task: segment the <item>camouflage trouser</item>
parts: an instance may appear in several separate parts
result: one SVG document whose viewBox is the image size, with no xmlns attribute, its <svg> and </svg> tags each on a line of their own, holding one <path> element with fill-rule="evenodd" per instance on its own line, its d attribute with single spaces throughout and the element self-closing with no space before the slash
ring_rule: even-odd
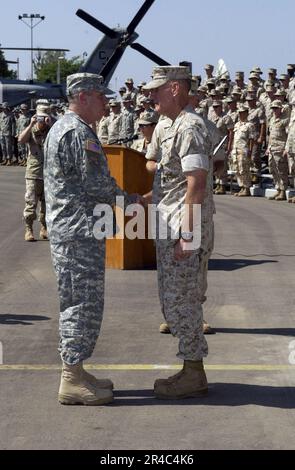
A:
<svg viewBox="0 0 295 470">
<path fill-rule="evenodd" d="M 252 184 L 251 181 L 250 164 L 250 160 L 247 151 L 247 149 L 234 149 L 232 153 L 232 159 L 236 166 L 236 171 L 237 179 L 239 187 L 250 188 Z"/>
<path fill-rule="evenodd" d="M 269 155 L 269 170 L 273 177 L 274 184 L 277 189 L 283 191 L 287 189 L 289 185 L 288 172 L 288 161 L 287 157 L 283 156 L 283 150 L 277 151 L 272 149 L 271 153 Z"/>
<path fill-rule="evenodd" d="M 217 184 L 226 185 L 228 180 L 227 172 L 228 168 L 228 159 L 226 155 L 225 149 L 222 146 L 221 148 L 217 153 L 215 157 L 217 161 L 219 158 L 223 160 L 224 163 L 220 170 L 217 170 L 219 171 L 215 173 L 216 178 L 215 181 Z"/>
<path fill-rule="evenodd" d="M 60 304 L 60 318 L 59 327 L 60 337 L 59 350 L 62 360 L 68 364 L 73 365 L 85 360 L 91 356 L 97 341 L 101 326 L 103 316 L 104 300 L 105 262 L 105 242 L 94 239 L 85 239 L 66 243 L 51 243 L 51 256 L 57 278 Z"/>
<path fill-rule="evenodd" d="M 1 140 L 2 154 L 4 159 L 12 160 L 13 154 L 13 144 L 12 137 L 10 136 L 3 135 Z"/>
<path fill-rule="evenodd" d="M 199 252 L 199 268 L 197 278 L 197 283 L 198 295 L 199 301 L 203 304 L 207 299 L 205 294 L 207 290 L 208 285 L 207 281 L 208 267 L 208 263 L 213 251 L 214 247 L 214 224 L 213 220 L 211 220 L 202 224 L 202 231 L 201 246 Z"/>
<path fill-rule="evenodd" d="M 40 203 L 39 220 L 41 224 L 46 226 L 45 217 L 46 210 L 44 192 L 44 181 L 40 179 L 30 179 L 26 178 L 25 208 L 23 214 L 24 219 L 26 223 L 32 223 L 37 218 L 36 213 L 38 202 L 39 201 Z"/>
<path fill-rule="evenodd" d="M 158 285 L 160 302 L 163 315 L 170 328 L 171 333 L 179 339 L 179 348 L 178 357 L 184 360 L 200 360 L 208 354 L 208 347 L 203 332 L 203 314 L 198 292 L 197 279 L 199 267 L 199 258 L 197 253 L 182 261 L 176 261 L 174 258 L 174 246 L 171 242 L 158 239 L 156 243 L 157 253 Z"/>
<path fill-rule="evenodd" d="M 261 172 L 261 155 L 262 145 L 255 142 L 253 146 L 252 153 L 252 169 L 256 174 L 260 174 Z"/>
<path fill-rule="evenodd" d="M 295 188 L 295 154 L 293 153 L 289 153 L 288 156 L 289 176 L 290 174 L 293 178 L 293 185 Z"/>
<path fill-rule="evenodd" d="M 27 159 L 28 153 L 28 145 L 26 144 L 22 144 L 18 143 L 18 154 L 21 159 Z"/>
</svg>

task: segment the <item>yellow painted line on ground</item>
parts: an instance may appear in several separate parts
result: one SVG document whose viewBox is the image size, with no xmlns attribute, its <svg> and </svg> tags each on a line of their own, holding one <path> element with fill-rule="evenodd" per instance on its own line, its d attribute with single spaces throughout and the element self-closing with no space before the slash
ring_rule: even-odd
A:
<svg viewBox="0 0 295 470">
<path fill-rule="evenodd" d="M 183 367 L 180 365 L 168 365 L 146 364 L 89 364 L 85 365 L 85 369 L 92 370 L 135 371 L 164 370 L 179 370 Z M 205 370 L 235 371 L 276 371 L 291 370 L 295 371 L 295 365 L 280 365 L 258 364 L 215 364 L 211 365 L 206 365 Z M 56 364 L 2 364 L 0 367 L 0 371 L 7 370 L 18 371 L 44 371 L 61 370 L 61 366 Z"/>
</svg>

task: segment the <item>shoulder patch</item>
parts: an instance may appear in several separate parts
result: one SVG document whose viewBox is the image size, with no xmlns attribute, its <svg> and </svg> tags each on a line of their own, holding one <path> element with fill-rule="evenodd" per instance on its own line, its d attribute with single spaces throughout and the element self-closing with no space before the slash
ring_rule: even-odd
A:
<svg viewBox="0 0 295 470">
<path fill-rule="evenodd" d="M 87 150 L 95 153 L 99 153 L 101 152 L 101 148 L 100 146 L 95 140 L 87 139 L 85 142 L 85 150 Z"/>
</svg>

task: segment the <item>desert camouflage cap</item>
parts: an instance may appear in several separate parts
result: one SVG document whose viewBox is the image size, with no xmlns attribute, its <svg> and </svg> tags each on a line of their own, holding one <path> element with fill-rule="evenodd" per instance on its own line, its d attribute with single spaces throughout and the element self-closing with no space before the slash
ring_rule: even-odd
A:
<svg viewBox="0 0 295 470">
<path fill-rule="evenodd" d="M 274 96 L 277 97 L 286 97 L 286 92 L 287 91 L 278 89 L 275 93 Z"/>
<path fill-rule="evenodd" d="M 23 110 L 24 110 L 28 109 L 28 105 L 24 103 L 20 105 L 20 109 Z"/>
<path fill-rule="evenodd" d="M 39 104 L 36 108 L 36 115 L 42 117 L 48 117 L 50 114 L 50 107 L 45 105 Z"/>
<path fill-rule="evenodd" d="M 213 70 L 214 68 L 214 66 L 210 64 L 206 64 L 204 68 L 206 70 Z"/>
<path fill-rule="evenodd" d="M 233 98 L 235 97 L 229 96 L 225 99 L 225 102 L 229 104 L 235 102 L 237 101 Z"/>
<path fill-rule="evenodd" d="M 287 70 L 293 70 L 295 67 L 295 65 L 293 64 L 288 64 L 287 66 Z"/>
<path fill-rule="evenodd" d="M 281 74 L 279 78 L 279 80 L 285 80 L 289 78 L 289 75 L 287 74 Z"/>
<path fill-rule="evenodd" d="M 242 93 L 242 91 L 240 87 L 234 87 L 232 91 L 232 94 L 236 94 L 241 95 Z"/>
<path fill-rule="evenodd" d="M 110 108 L 111 107 L 121 106 L 121 103 L 115 99 L 111 99 L 113 100 L 110 100 L 108 104 L 109 104 Z"/>
<path fill-rule="evenodd" d="M 222 107 L 222 102 L 220 101 L 215 100 L 214 102 L 213 100 L 212 106 L 215 107 L 220 107 L 218 106 Z"/>
<path fill-rule="evenodd" d="M 274 100 L 271 105 L 271 108 L 278 108 L 282 109 L 282 102 L 279 100 Z"/>
<path fill-rule="evenodd" d="M 253 68 L 250 73 L 254 72 L 253 73 L 263 74 L 263 73 L 260 68 L 261 67 L 256 66 L 254 67 Z"/>
<path fill-rule="evenodd" d="M 133 84 L 134 82 L 132 78 L 127 78 L 125 81 L 126 84 Z"/>
<path fill-rule="evenodd" d="M 104 81 L 103 77 L 96 74 L 88 73 L 78 73 L 67 76 L 67 85 L 66 89 L 67 95 L 72 95 L 78 93 L 82 91 L 98 91 L 104 94 L 113 94 L 113 92 L 104 85 Z"/>
<path fill-rule="evenodd" d="M 277 73 L 277 69 L 275 68 L 269 68 L 268 70 L 268 74 L 276 74 Z"/>
<path fill-rule="evenodd" d="M 255 101 L 256 99 L 257 98 L 250 94 L 247 94 L 245 100 L 248 101 Z"/>
<path fill-rule="evenodd" d="M 235 77 L 238 78 L 244 78 L 244 72 L 242 71 L 238 71 L 235 73 Z"/>
<path fill-rule="evenodd" d="M 249 76 L 250 81 L 252 79 L 258 79 L 259 81 L 260 77 L 259 74 L 255 72 L 251 72 Z"/>
<path fill-rule="evenodd" d="M 242 104 L 241 103 L 238 107 L 238 113 L 248 112 L 249 110 L 250 109 L 246 106 L 248 105 Z"/>
<path fill-rule="evenodd" d="M 36 102 L 36 106 L 40 105 L 49 106 L 50 106 L 50 103 L 48 99 L 41 99 L 43 98 L 39 99 Z"/>
<path fill-rule="evenodd" d="M 208 79 L 206 83 L 208 84 L 206 85 L 212 84 L 210 85 L 215 85 L 216 81 L 214 78 L 209 78 L 211 79 Z"/>
<path fill-rule="evenodd" d="M 144 87 L 145 90 L 150 90 L 158 88 L 167 83 L 171 80 L 191 80 L 191 75 L 190 68 L 185 66 L 161 66 L 153 68 L 152 81 L 148 83 Z"/>
<path fill-rule="evenodd" d="M 153 112 L 145 112 L 141 114 L 139 119 L 138 122 L 139 125 L 144 125 L 157 124 L 159 117 L 157 113 Z"/>
</svg>

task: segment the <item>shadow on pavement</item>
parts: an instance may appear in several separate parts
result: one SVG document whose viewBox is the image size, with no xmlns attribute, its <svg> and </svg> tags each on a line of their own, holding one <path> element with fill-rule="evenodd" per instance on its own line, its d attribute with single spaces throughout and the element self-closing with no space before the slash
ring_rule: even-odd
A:
<svg viewBox="0 0 295 470">
<path fill-rule="evenodd" d="M 249 266 L 253 266 L 260 265 L 268 263 L 276 263 L 279 261 L 273 260 L 262 260 L 240 259 L 212 259 L 210 260 L 209 261 L 209 270 L 222 271 L 232 271 L 244 268 Z"/>
<path fill-rule="evenodd" d="M 23 325 L 31 325 L 35 323 L 33 322 L 39 321 L 50 320 L 50 318 L 46 316 L 34 315 L 8 314 L 0 314 L 0 324 L 9 325 L 14 325 L 18 324 Z"/>
<path fill-rule="evenodd" d="M 288 336 L 292 337 L 295 336 L 295 328 L 214 328 L 215 333 L 228 333 L 249 334 L 258 334 L 271 335 Z"/>
<path fill-rule="evenodd" d="M 206 406 L 227 406 L 231 407 L 236 406 L 254 405 L 273 408 L 294 409 L 295 405 L 295 387 L 276 387 L 264 385 L 253 385 L 234 383 L 211 383 L 209 386 L 209 393 L 207 397 L 178 400 L 159 400 L 155 398 L 152 390 L 126 390 L 122 391 L 118 390 L 114 391 L 115 400 L 113 406 L 150 406 L 173 405 L 197 406 L 201 405 Z"/>
</svg>

